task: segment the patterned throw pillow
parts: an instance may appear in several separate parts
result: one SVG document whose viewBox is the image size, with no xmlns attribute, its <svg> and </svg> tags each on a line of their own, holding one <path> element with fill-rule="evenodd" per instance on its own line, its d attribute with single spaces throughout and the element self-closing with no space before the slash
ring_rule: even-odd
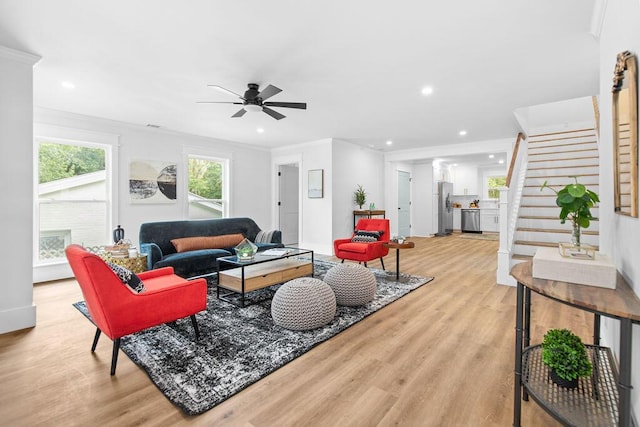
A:
<svg viewBox="0 0 640 427">
<path fill-rule="evenodd" d="M 262 231 L 262 230 L 257 233 L 255 240 L 256 243 L 271 243 L 275 230 L 267 231 Z"/>
<path fill-rule="evenodd" d="M 378 241 L 383 233 L 382 231 L 356 230 L 351 240 L 353 242 L 369 243 L 373 242 Z"/>
<path fill-rule="evenodd" d="M 123 284 L 127 285 L 130 289 L 137 293 L 140 293 L 144 291 L 144 284 L 138 276 L 127 268 L 108 262 L 108 266 L 112 269 L 112 271 L 116 274 Z"/>
</svg>

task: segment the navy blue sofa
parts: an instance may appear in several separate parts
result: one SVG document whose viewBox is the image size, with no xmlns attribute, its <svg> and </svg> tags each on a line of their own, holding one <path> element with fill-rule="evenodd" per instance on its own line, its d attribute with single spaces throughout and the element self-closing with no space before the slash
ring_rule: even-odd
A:
<svg viewBox="0 0 640 427">
<path fill-rule="evenodd" d="M 261 230 L 252 219 L 244 217 L 200 220 L 185 220 L 143 223 L 140 228 L 139 236 L 140 252 L 147 255 L 148 270 L 169 266 L 173 267 L 175 274 L 187 278 L 216 272 L 216 259 L 220 257 L 234 255 L 233 247 L 212 249 L 202 249 L 183 252 L 178 252 L 170 240 L 188 237 L 215 236 L 234 234 L 241 234 L 257 245 L 259 251 L 284 246 L 281 242 L 282 236 L 279 230 L 262 233 L 262 237 L 271 236 L 270 242 L 255 242 L 256 238 Z"/>
</svg>

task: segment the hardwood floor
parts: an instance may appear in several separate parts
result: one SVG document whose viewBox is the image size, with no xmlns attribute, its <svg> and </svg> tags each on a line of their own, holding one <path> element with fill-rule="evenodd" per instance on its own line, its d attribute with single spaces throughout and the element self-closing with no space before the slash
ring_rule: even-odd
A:
<svg viewBox="0 0 640 427">
<path fill-rule="evenodd" d="M 83 298 L 74 280 L 35 285 L 34 296 L 37 307 L 37 327 L 0 336 L 0 423 L 4 425 L 118 425 L 331 426 L 510 426 L 512 421 L 514 320 L 515 316 L 515 288 L 497 285 L 495 281 L 497 241 L 463 239 L 455 235 L 445 237 L 413 238 L 416 248 L 401 251 L 401 271 L 415 274 L 436 276 L 434 281 L 384 308 L 202 415 L 188 418 L 164 397 L 141 370 L 120 352 L 117 375 L 110 378 L 111 341 L 103 336 L 94 355 L 89 352 L 95 329 L 70 304 Z M 532 342 L 538 342 L 550 327 L 568 327 L 589 343 L 593 316 L 534 295 L 533 300 Z M 523 402 L 523 424 L 527 426 L 557 425 L 534 401 Z M 395 250 L 385 260 L 386 268 L 395 269 Z M 380 268 L 378 260 L 369 267 Z"/>
</svg>

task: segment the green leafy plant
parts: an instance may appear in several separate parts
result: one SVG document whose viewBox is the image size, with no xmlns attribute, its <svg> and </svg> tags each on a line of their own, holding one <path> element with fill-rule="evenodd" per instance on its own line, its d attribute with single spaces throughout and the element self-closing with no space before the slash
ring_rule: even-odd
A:
<svg viewBox="0 0 640 427">
<path fill-rule="evenodd" d="M 575 183 L 569 184 L 558 191 L 548 185 L 546 180 L 543 184 L 540 189 L 549 188 L 557 194 L 556 203 L 561 209 L 559 216 L 560 221 L 563 225 L 568 219 L 572 222 L 573 228 L 573 239 L 575 244 L 580 245 L 580 228 L 588 228 L 593 217 L 590 210 L 599 200 L 598 195 L 578 182 L 578 176 L 570 176 L 575 179 Z"/>
<path fill-rule="evenodd" d="M 567 329 L 551 329 L 545 334 L 542 344 L 542 362 L 555 372 L 557 376 L 565 380 L 570 381 L 582 377 L 589 376 L 592 371 L 592 366 L 587 355 L 586 348 L 580 338 Z"/>
<path fill-rule="evenodd" d="M 354 199 L 355 203 L 359 206 L 360 210 L 365 203 L 366 201 L 366 193 L 362 186 L 358 185 L 356 190 L 354 193 Z"/>
</svg>

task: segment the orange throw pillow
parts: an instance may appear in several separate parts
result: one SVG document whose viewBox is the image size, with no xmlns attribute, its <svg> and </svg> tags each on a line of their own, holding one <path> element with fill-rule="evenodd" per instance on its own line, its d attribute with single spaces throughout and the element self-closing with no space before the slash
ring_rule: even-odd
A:
<svg viewBox="0 0 640 427">
<path fill-rule="evenodd" d="M 203 249 L 212 249 L 233 247 L 240 243 L 245 237 L 241 234 L 226 234 L 228 235 L 210 236 L 202 236 L 174 239 L 170 241 L 174 246 L 177 252 L 184 252 Z"/>
</svg>

